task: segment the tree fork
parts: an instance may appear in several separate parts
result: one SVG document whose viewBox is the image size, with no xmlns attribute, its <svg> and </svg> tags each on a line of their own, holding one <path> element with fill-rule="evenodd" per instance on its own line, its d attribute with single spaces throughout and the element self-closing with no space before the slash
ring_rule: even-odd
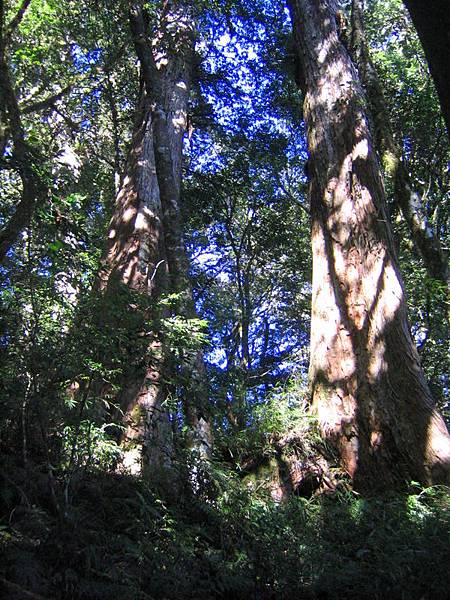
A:
<svg viewBox="0 0 450 600">
<path fill-rule="evenodd" d="M 177 52 L 168 59 L 166 65 L 157 66 L 146 32 L 145 14 L 139 1 L 130 4 L 130 23 L 136 51 L 141 65 L 144 82 L 151 105 L 155 136 L 154 143 L 155 163 L 162 208 L 165 246 L 168 264 L 171 291 L 180 297 L 175 311 L 186 319 L 197 318 L 188 272 L 189 264 L 184 245 L 180 203 L 182 141 L 187 125 L 187 112 L 193 60 L 193 18 L 185 4 L 178 2 L 164 7 L 163 21 L 167 24 L 174 21 L 177 25 Z M 209 423 L 206 373 L 201 350 L 195 352 L 185 351 L 180 358 L 182 374 L 185 383 L 185 416 L 191 431 L 191 444 L 203 456 L 209 456 L 212 448 L 212 435 Z"/>
</svg>

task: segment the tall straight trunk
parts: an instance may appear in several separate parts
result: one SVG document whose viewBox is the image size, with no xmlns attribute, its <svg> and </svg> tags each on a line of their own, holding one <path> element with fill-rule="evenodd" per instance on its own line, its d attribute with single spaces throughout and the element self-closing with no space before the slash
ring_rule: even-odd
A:
<svg viewBox="0 0 450 600">
<path fill-rule="evenodd" d="M 141 63 L 143 84 L 133 137 L 124 175 L 109 228 L 106 253 L 99 279 L 99 290 L 113 296 L 121 284 L 149 296 L 156 302 L 162 293 L 174 292 L 180 297 L 174 313 L 189 319 L 196 317 L 188 276 L 188 262 L 184 247 L 180 209 L 180 193 L 182 169 L 182 148 L 187 119 L 192 55 L 192 24 L 180 6 L 164 3 L 150 40 L 149 24 L 139 3 L 130 3 L 130 20 L 137 53 Z M 175 361 L 170 358 L 161 335 L 155 330 L 149 340 L 146 371 L 125 374 L 119 396 L 126 426 L 124 437 L 125 465 L 131 471 L 168 467 L 173 450 L 172 432 L 164 401 L 167 395 L 166 381 L 173 376 L 169 365 Z M 204 417 L 207 395 L 206 380 L 202 352 L 184 352 L 179 362 L 184 392 L 186 420 L 192 431 L 192 443 L 202 456 L 210 456 L 211 434 L 208 420 Z M 148 313 L 147 318 L 151 319 L 155 316 Z"/>
<path fill-rule="evenodd" d="M 107 252 L 99 279 L 99 289 L 114 295 L 118 285 L 123 285 L 148 295 L 156 302 L 162 292 L 173 292 L 180 296 L 174 313 L 187 318 L 196 317 L 188 277 L 188 263 L 184 248 L 180 210 L 180 194 L 182 167 L 182 146 L 186 125 L 192 55 L 192 23 L 184 13 L 184 7 L 165 3 L 155 21 L 151 39 L 149 25 L 139 3 L 130 3 L 130 22 L 137 52 L 142 68 L 143 88 L 131 147 L 121 188 L 118 194 L 108 234 Z M 126 425 L 124 439 L 126 467 L 134 471 L 141 470 L 141 454 L 143 449 L 144 466 L 167 466 L 172 452 L 172 433 L 164 402 L 167 391 L 165 383 L 174 373 L 169 372 L 169 365 L 174 363 L 160 335 L 155 330 L 149 341 L 146 371 L 124 375 L 119 398 Z M 202 353 L 185 351 L 179 362 L 185 399 L 186 419 L 192 430 L 192 443 L 203 456 L 209 455 L 211 445 L 209 425 L 201 412 L 200 399 L 205 405 L 207 396 Z M 143 61 L 142 52 L 147 55 Z"/>
<path fill-rule="evenodd" d="M 130 22 L 134 41 L 151 107 L 151 112 L 154 123 L 154 143 L 156 171 L 161 200 L 165 245 L 169 274 L 169 290 L 178 296 L 175 313 L 187 319 L 197 318 L 189 277 L 189 264 L 184 245 L 181 214 L 180 193 L 182 174 L 182 144 L 187 125 L 187 114 L 192 72 L 194 35 L 194 17 L 187 2 L 165 3 L 161 14 L 159 38 L 151 45 L 146 28 L 145 14 L 141 2 L 130 2 Z M 210 455 L 212 438 L 208 416 L 206 374 L 202 351 L 184 349 L 178 358 L 183 386 L 183 401 L 186 420 L 190 430 L 191 444 L 203 458 Z"/>
<path fill-rule="evenodd" d="M 370 109 L 374 131 L 374 141 L 386 170 L 394 182 L 395 201 L 399 206 L 410 232 L 413 241 L 423 260 L 425 266 L 430 277 L 437 279 L 448 285 L 449 277 L 448 257 L 441 247 L 439 239 L 426 219 L 423 208 L 423 203 L 420 193 L 415 190 L 402 157 L 402 150 L 395 140 L 385 99 L 375 66 L 371 60 L 370 53 L 365 36 L 363 21 L 363 0 L 353 0 L 352 7 L 351 48 L 352 56 L 358 68 L 361 82 L 364 87 Z"/>
<path fill-rule="evenodd" d="M 422 44 L 432 77 L 434 81 L 448 133 L 450 137 L 450 80 L 448 70 L 448 65 L 450 53 L 450 13 L 448 0 L 433 0 L 433 2 L 426 2 L 422 0 L 404 0 Z"/>
<path fill-rule="evenodd" d="M 310 376 L 313 403 L 322 431 L 339 449 L 343 465 L 353 479 L 356 489 L 369 493 L 377 488 L 396 487 L 411 479 L 425 483 L 450 481 L 450 438 L 442 419 L 435 409 L 409 329 L 403 286 L 399 272 L 386 208 L 385 193 L 364 110 L 365 101 L 358 74 L 344 45 L 340 40 L 336 20 L 338 6 L 336 0 L 289 0 L 296 50 L 306 86 L 304 109 L 310 157 L 310 192 L 312 227 L 313 273 Z"/>
<path fill-rule="evenodd" d="M 98 287 L 100 292 L 108 295 L 112 302 L 121 285 L 149 296 L 156 302 L 162 292 L 167 289 L 167 261 L 165 253 L 162 212 L 154 155 L 154 125 L 146 92 L 142 90 L 130 149 L 121 188 L 118 193 L 108 232 L 106 253 L 99 276 Z M 169 465 L 172 452 L 172 435 L 167 410 L 162 406 L 165 399 L 164 372 L 164 355 L 162 341 L 158 333 L 154 332 L 148 346 L 147 366 L 142 370 L 127 372 L 126 365 L 118 401 L 124 416 L 125 431 L 122 437 L 124 449 L 124 467 L 134 473 L 142 472 L 143 467 L 164 468 Z M 143 317 L 151 320 L 154 315 L 147 314 Z"/>
</svg>

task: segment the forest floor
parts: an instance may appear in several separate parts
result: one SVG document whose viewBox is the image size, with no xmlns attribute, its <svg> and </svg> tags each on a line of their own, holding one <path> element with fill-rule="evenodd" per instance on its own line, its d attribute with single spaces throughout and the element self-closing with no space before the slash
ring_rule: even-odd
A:
<svg viewBox="0 0 450 600">
<path fill-rule="evenodd" d="M 35 466 L 26 470 L 11 462 L 2 469 L 0 504 L 0 597 L 10 600 L 30 599 L 65 600 L 105 600 L 250 599 L 368 599 L 441 600 L 449 595 L 450 583 L 450 517 L 448 488 L 436 487 L 401 495 L 397 494 L 365 499 L 347 489 L 307 499 L 293 496 L 285 502 L 276 503 L 263 492 L 249 491 L 234 474 L 217 465 L 183 486 L 167 481 L 150 484 L 124 475 L 90 472 L 71 479 L 56 473 L 50 478 Z"/>
</svg>

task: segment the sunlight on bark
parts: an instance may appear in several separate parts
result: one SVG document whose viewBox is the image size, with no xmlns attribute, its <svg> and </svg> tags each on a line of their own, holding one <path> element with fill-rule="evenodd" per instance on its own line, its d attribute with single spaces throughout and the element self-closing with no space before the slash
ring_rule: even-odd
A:
<svg viewBox="0 0 450 600">
<path fill-rule="evenodd" d="M 122 217 L 122 221 L 123 223 L 127 223 L 131 221 L 135 215 L 137 213 L 136 212 L 135 208 L 131 208 L 131 207 L 125 210 Z"/>
<path fill-rule="evenodd" d="M 184 134 L 184 133 L 186 129 L 186 118 L 185 113 L 181 111 L 177 111 L 173 117 L 172 120 L 172 124 L 176 133 L 180 133 Z"/>
<path fill-rule="evenodd" d="M 126 473 L 135 476 L 139 476 L 142 472 L 142 456 L 141 447 L 134 447 L 123 451 L 123 456 L 122 460 L 121 467 Z"/>
<path fill-rule="evenodd" d="M 138 231 L 144 231 L 151 232 L 151 225 L 152 221 L 159 220 L 159 216 L 149 208 L 143 204 L 140 209 L 136 217 L 134 228 Z"/>
</svg>

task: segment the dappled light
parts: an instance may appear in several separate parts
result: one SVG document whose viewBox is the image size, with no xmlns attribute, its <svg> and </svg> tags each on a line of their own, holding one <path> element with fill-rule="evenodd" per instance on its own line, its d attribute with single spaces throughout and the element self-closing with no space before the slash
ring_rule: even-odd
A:
<svg viewBox="0 0 450 600">
<path fill-rule="evenodd" d="M 432 411 L 432 400 L 420 368 L 418 357 L 408 331 L 405 300 L 387 215 L 385 194 L 369 130 L 367 116 L 363 113 L 364 97 L 357 74 L 328 6 L 300 0 L 292 3 L 299 50 L 306 81 L 305 111 L 312 177 L 310 187 L 312 226 L 313 274 L 310 375 L 312 384 L 312 401 L 323 431 L 338 446 L 345 467 L 361 491 L 367 492 L 376 487 L 401 485 L 410 476 L 423 482 L 431 482 L 429 466 L 435 459 L 428 449 L 427 436 L 436 436 L 442 446 L 441 466 L 449 473 L 448 453 L 450 438 Z M 396 411 L 405 411 L 407 406 L 414 406 L 416 411 L 423 412 L 411 437 L 411 424 L 396 423 Z M 390 464 L 399 458 L 403 464 L 397 473 L 393 473 Z M 402 365 L 398 361 L 400 346 L 403 350 Z M 433 423 L 434 433 L 430 434 L 427 423 Z"/>
<path fill-rule="evenodd" d="M 48 600 L 438 600 L 447 597 L 450 584 L 448 564 L 450 457 L 449 417 L 447 236 L 450 148 L 425 53 L 401 0 L 273 0 L 203 1 L 13 0 L 0 3 L 0 588 L 0 598 Z"/>
</svg>

